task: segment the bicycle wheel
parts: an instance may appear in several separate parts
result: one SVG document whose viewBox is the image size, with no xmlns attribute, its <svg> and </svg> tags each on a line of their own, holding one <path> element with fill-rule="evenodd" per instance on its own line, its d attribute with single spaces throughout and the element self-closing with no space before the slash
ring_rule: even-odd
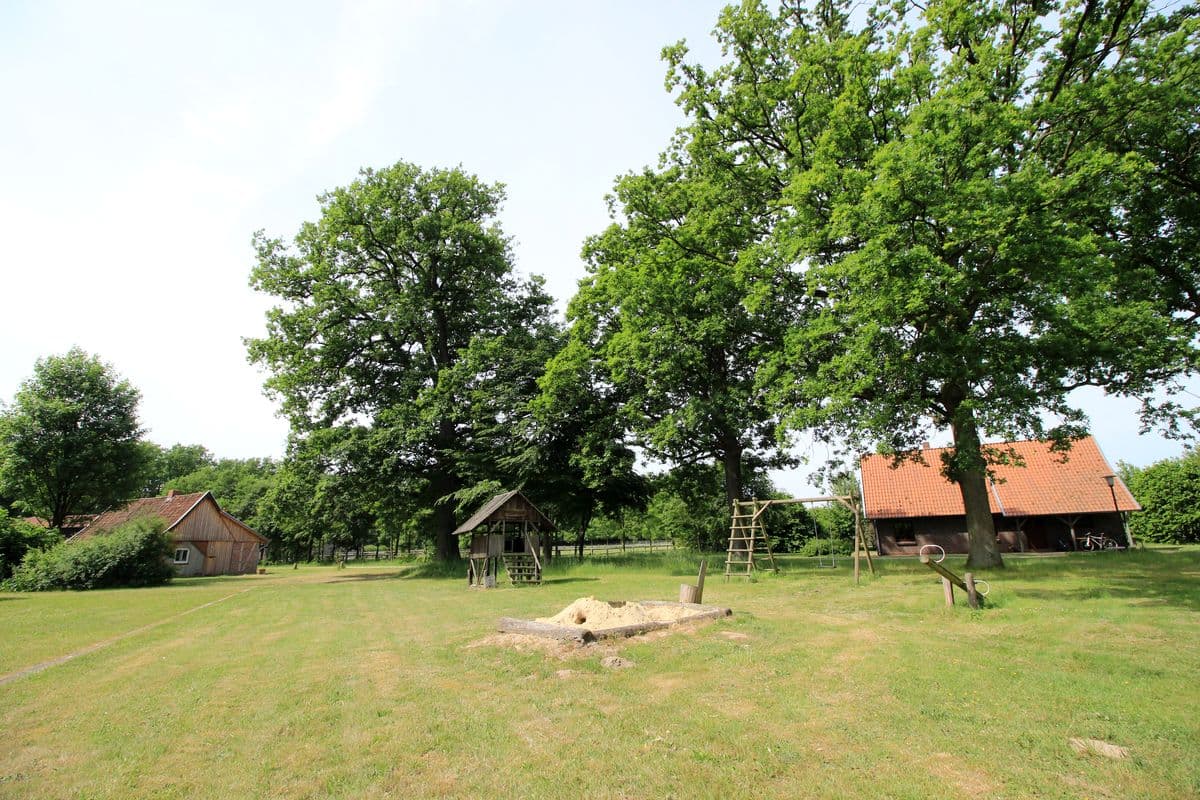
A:
<svg viewBox="0 0 1200 800">
<path fill-rule="evenodd" d="M 1106 550 L 1114 550 L 1119 548 L 1119 545 L 1117 541 L 1109 537 L 1105 537 L 1102 542 L 1102 548 Z"/>
</svg>

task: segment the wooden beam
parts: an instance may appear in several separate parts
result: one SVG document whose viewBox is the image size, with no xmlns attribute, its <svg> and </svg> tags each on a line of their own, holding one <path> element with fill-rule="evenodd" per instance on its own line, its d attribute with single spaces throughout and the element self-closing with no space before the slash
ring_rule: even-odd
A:
<svg viewBox="0 0 1200 800">
<path fill-rule="evenodd" d="M 973 574 L 967 571 L 964 575 L 964 581 L 970 607 L 974 609 L 980 609 L 980 597 L 977 592 Z"/>
<path fill-rule="evenodd" d="M 499 620 L 498 629 L 502 632 L 536 636 L 576 642 L 582 644 L 594 641 L 596 637 L 588 630 L 526 620 L 504 617 Z"/>
<path fill-rule="evenodd" d="M 845 503 L 850 501 L 850 496 L 819 496 L 815 497 L 774 499 L 759 501 L 758 502 L 770 505 L 786 505 L 800 503 L 833 502 L 841 502 Z"/>
</svg>

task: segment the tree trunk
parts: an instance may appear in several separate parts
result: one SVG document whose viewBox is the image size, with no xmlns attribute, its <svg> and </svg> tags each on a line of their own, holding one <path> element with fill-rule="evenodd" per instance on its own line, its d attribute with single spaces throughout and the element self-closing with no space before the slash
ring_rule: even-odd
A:
<svg viewBox="0 0 1200 800">
<path fill-rule="evenodd" d="M 576 544 L 576 555 L 579 560 L 584 559 L 584 551 L 587 531 L 594 512 L 595 503 L 591 500 L 588 504 L 581 518 Z"/>
<path fill-rule="evenodd" d="M 435 543 L 435 560 L 442 562 L 458 562 L 460 557 L 458 537 L 452 534 L 456 527 L 455 510 L 451 501 L 438 502 L 440 498 L 446 497 L 457 490 L 455 479 L 449 475 L 443 474 L 432 477 L 431 484 L 434 505 L 433 516 Z"/>
<path fill-rule="evenodd" d="M 437 461 L 431 480 L 434 504 L 435 559 L 442 562 L 457 562 L 461 560 L 458 537 L 452 534 L 457 526 L 454 506 L 450 500 L 440 501 L 461 488 L 456 475 L 452 454 L 454 444 L 455 428 L 453 420 L 444 418 L 438 421 L 436 456 Z"/>
<path fill-rule="evenodd" d="M 733 437 L 726 437 L 722 443 L 723 450 L 722 455 L 722 460 L 724 471 L 726 498 L 726 508 L 732 508 L 733 501 L 742 499 L 742 478 L 741 473 L 743 449 L 738 441 Z"/>
<path fill-rule="evenodd" d="M 996 534 L 990 506 L 986 475 L 986 463 L 981 452 L 981 444 L 972 409 L 959 406 L 952 418 L 951 427 L 954 440 L 955 452 L 950 463 L 946 465 L 948 476 L 958 484 L 965 508 L 968 540 L 968 558 L 966 564 L 967 569 L 999 568 L 1004 566 L 997 543 Z"/>
<path fill-rule="evenodd" d="M 434 510 L 435 546 L 435 557 L 437 561 L 454 562 L 460 559 L 458 539 L 452 534 L 456 526 L 454 510 L 449 504 L 438 504 Z"/>
</svg>

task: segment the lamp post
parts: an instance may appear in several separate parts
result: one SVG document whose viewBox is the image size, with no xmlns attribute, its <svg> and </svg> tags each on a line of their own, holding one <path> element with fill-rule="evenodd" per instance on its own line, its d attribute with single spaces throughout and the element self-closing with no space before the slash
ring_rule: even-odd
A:
<svg viewBox="0 0 1200 800">
<path fill-rule="evenodd" d="M 1132 550 L 1133 544 L 1124 515 L 1120 511 L 1115 495 L 1115 484 L 1116 476 L 1110 473 L 1103 476 L 1104 479 L 1110 490 L 1110 494 L 1113 500 L 1114 510 L 1120 517 L 1127 542 L 1128 549 Z"/>
</svg>

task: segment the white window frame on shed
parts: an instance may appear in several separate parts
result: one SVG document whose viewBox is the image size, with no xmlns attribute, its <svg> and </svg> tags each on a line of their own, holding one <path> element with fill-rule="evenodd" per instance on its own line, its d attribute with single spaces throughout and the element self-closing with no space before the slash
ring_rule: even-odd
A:
<svg viewBox="0 0 1200 800">
<path fill-rule="evenodd" d="M 184 565 L 189 564 L 190 548 L 184 547 L 179 548 L 175 548 L 173 565 Z M 180 553 L 184 554 L 181 560 L 180 558 Z"/>
</svg>

